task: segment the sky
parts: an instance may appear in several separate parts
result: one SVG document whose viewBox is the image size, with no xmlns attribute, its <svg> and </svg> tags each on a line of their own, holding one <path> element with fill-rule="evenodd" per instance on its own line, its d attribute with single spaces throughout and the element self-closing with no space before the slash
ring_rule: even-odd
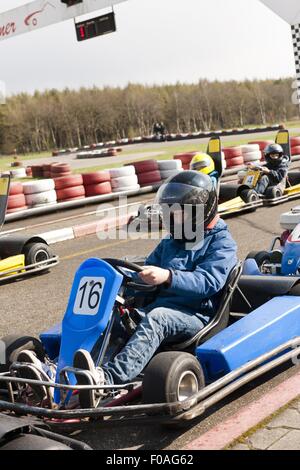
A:
<svg viewBox="0 0 300 470">
<path fill-rule="evenodd" d="M 118 32 L 80 43 L 76 40 L 74 24 L 72 20 L 14 38 L 0 42 L 0 81 L 5 82 L 8 94 L 53 88 L 78 88 L 82 86 L 125 86 L 129 83 L 161 84 L 181 82 L 194 83 L 201 79 L 236 80 L 273 78 L 293 76 L 295 72 L 290 26 L 278 17 L 257 0 L 130 0 L 115 6 Z M 28 3 L 24 0 L 1 0 L 0 12 Z"/>
</svg>

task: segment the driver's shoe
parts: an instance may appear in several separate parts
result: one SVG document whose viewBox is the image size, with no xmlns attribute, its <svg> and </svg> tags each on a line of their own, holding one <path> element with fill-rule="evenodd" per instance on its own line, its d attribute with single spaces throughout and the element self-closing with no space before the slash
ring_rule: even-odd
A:
<svg viewBox="0 0 300 470">
<path fill-rule="evenodd" d="M 18 376 L 25 379 L 35 380 L 39 381 L 48 382 L 55 381 L 55 366 L 41 362 L 33 351 L 27 350 L 23 350 L 18 354 L 17 358 L 17 362 L 24 363 L 24 366 L 18 370 Z M 51 402 L 53 397 L 54 392 L 53 388 L 40 385 L 30 385 L 30 387 L 34 392 L 37 397 L 41 402 L 46 399 L 50 397 Z M 48 389 L 49 396 L 48 397 L 47 390 Z"/>
<path fill-rule="evenodd" d="M 80 370 L 85 373 L 75 373 L 78 385 L 93 385 L 100 386 L 105 385 L 105 378 L 104 373 L 102 368 L 96 368 L 93 360 L 89 352 L 85 350 L 81 349 L 75 352 L 73 363 L 73 367 Z M 103 390 L 80 390 L 79 393 L 79 399 L 80 407 L 84 409 L 88 409 L 97 407 L 98 402 L 97 398 L 101 398 L 104 394 Z"/>
</svg>

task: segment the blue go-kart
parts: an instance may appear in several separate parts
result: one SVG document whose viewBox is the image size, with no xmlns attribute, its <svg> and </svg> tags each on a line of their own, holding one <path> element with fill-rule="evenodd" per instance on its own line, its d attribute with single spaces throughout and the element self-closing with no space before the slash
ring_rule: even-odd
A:
<svg viewBox="0 0 300 470">
<path fill-rule="evenodd" d="M 29 336 L 10 336 L 3 338 L 1 343 L 6 356 L 0 375 L 0 411 L 31 415 L 39 418 L 57 422 L 77 422 L 84 419 L 144 419 L 151 422 L 156 421 L 172 426 L 181 425 L 201 415 L 210 407 L 246 384 L 285 363 L 296 363 L 300 352 L 300 290 L 298 277 L 270 276 L 252 272 L 254 260 L 247 260 L 244 265 L 240 264 L 233 269 L 220 296 L 220 308 L 207 326 L 194 337 L 182 344 L 163 345 L 134 383 L 110 386 L 84 386 L 76 384 L 76 375 L 89 373 L 83 370 L 73 369 L 74 352 L 80 348 L 89 350 L 97 366 L 118 352 L 122 346 L 114 336 L 114 323 L 121 320 L 129 333 L 134 331 L 136 320 L 132 308 L 155 294 L 156 289 L 141 283 L 131 272 L 141 272 L 141 266 L 128 261 L 109 259 L 88 259 L 79 268 L 75 276 L 67 308 L 62 323 L 41 334 L 39 339 Z M 20 378 L 23 364 L 16 362 L 17 354 L 23 349 L 32 349 L 42 361 L 57 364 L 56 382 L 42 382 L 26 378 Z M 100 391 L 96 409 L 80 409 L 77 391 L 83 388 Z M 44 386 L 46 391 L 45 397 L 41 400 L 35 392 L 35 385 Z"/>
</svg>

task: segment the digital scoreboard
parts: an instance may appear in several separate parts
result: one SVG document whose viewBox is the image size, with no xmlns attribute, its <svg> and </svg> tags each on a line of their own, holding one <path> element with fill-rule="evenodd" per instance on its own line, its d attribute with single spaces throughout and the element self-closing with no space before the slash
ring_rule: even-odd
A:
<svg viewBox="0 0 300 470">
<path fill-rule="evenodd" d="M 75 23 L 77 38 L 78 41 L 82 41 L 93 38 L 99 36 L 111 33 L 116 31 L 116 27 L 115 16 L 114 12 L 112 12 L 98 17 Z"/>
</svg>

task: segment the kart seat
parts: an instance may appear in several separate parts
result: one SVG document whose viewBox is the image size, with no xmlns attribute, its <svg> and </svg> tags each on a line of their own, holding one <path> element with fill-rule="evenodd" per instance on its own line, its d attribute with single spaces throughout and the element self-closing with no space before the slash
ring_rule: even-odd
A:
<svg viewBox="0 0 300 470">
<path fill-rule="evenodd" d="M 219 304 L 220 306 L 213 319 L 201 330 L 193 337 L 183 343 L 171 345 L 168 349 L 176 351 L 193 351 L 199 344 L 203 343 L 227 327 L 229 322 L 232 297 L 237 286 L 243 269 L 243 264 L 239 262 L 232 270 L 229 275 L 226 283 L 222 291 Z"/>
</svg>

